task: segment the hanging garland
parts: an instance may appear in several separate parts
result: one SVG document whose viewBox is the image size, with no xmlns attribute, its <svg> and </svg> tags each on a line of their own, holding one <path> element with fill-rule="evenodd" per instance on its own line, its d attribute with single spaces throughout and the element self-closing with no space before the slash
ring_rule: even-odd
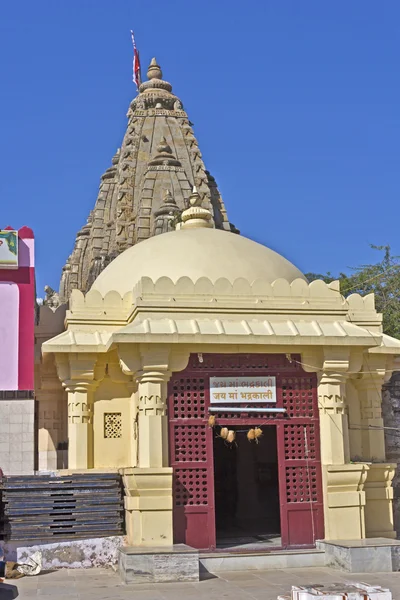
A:
<svg viewBox="0 0 400 600">
<path fill-rule="evenodd" d="M 259 427 L 252 428 L 248 430 L 237 430 L 239 431 L 230 430 L 226 427 L 221 427 L 219 432 L 220 433 L 216 435 L 224 440 L 228 443 L 232 444 L 235 440 L 236 436 L 236 433 L 245 432 L 247 431 L 247 438 L 249 442 L 255 441 L 258 445 L 259 439 L 263 434 L 262 429 Z M 214 428 L 217 424 L 215 415 L 209 415 L 208 422 L 209 427 Z"/>
</svg>

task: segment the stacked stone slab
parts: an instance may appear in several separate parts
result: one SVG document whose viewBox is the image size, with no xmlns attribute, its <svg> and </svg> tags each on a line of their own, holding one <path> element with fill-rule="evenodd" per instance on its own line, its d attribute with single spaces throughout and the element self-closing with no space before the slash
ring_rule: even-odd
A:
<svg viewBox="0 0 400 600">
<path fill-rule="evenodd" d="M 149 237 L 174 229 L 182 211 L 186 208 L 191 189 L 196 186 L 204 205 L 211 211 L 216 228 L 237 232 L 234 227 L 229 223 L 223 202 L 214 178 L 206 170 L 192 126 L 179 98 L 172 93 L 172 86 L 162 79 L 162 71 L 153 58 L 147 72 L 148 80 L 140 85 L 138 96 L 132 102 L 128 111 L 128 127 L 121 146 L 112 160 L 112 166 L 102 175 L 98 197 L 85 226 L 78 232 L 73 251 L 63 269 L 60 287 L 60 302 L 67 301 L 73 288 L 87 292 L 99 273 L 119 254 L 129 247 Z"/>
</svg>

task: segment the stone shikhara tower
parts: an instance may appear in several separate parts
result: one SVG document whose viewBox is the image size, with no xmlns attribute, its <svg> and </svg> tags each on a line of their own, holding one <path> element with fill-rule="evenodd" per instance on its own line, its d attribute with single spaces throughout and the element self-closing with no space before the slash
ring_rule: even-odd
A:
<svg viewBox="0 0 400 600">
<path fill-rule="evenodd" d="M 186 208 L 192 188 L 196 186 L 205 207 L 210 208 L 216 228 L 238 232 L 228 221 L 225 207 L 214 179 L 206 169 L 190 122 L 179 98 L 173 94 L 171 84 L 162 79 L 162 71 L 153 57 L 147 73 L 148 80 L 140 85 L 138 96 L 132 102 L 128 111 L 128 127 L 121 146 L 112 160 L 112 165 L 102 176 L 97 200 L 85 226 L 78 232 L 73 251 L 64 266 L 60 286 L 60 302 L 67 301 L 73 288 L 87 292 L 98 275 L 114 258 L 129 247 L 151 236 L 174 229 L 182 211 Z"/>
</svg>

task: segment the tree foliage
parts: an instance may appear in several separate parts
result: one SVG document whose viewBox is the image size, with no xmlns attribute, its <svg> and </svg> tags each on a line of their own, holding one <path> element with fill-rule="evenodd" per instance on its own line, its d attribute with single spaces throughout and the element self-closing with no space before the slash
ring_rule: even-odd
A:
<svg viewBox="0 0 400 600">
<path fill-rule="evenodd" d="M 340 273 L 338 277 L 334 277 L 329 271 L 324 275 L 312 273 L 305 274 L 309 281 L 320 279 L 328 283 L 339 279 L 341 293 L 345 297 L 352 293 L 359 293 L 360 295 L 375 294 L 375 302 L 377 311 L 383 313 L 383 329 L 385 333 L 394 337 L 400 339 L 400 257 L 391 255 L 390 246 L 377 246 L 371 245 L 372 248 L 383 253 L 383 257 L 380 262 L 351 269 L 351 274 Z"/>
</svg>

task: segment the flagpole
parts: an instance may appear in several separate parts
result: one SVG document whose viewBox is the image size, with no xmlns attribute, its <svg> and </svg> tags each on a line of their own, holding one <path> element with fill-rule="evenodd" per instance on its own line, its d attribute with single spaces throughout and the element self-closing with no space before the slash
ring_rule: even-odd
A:
<svg viewBox="0 0 400 600">
<path fill-rule="evenodd" d="M 136 85 L 138 91 L 141 84 L 141 67 L 140 62 L 139 53 L 136 46 L 134 34 L 133 30 L 131 30 L 131 36 L 133 48 L 133 81 Z"/>
<path fill-rule="evenodd" d="M 137 51 L 139 63 L 138 78 L 138 82 L 139 86 L 141 85 L 142 81 L 141 74 L 141 70 L 140 55 L 139 51 Z"/>
</svg>

